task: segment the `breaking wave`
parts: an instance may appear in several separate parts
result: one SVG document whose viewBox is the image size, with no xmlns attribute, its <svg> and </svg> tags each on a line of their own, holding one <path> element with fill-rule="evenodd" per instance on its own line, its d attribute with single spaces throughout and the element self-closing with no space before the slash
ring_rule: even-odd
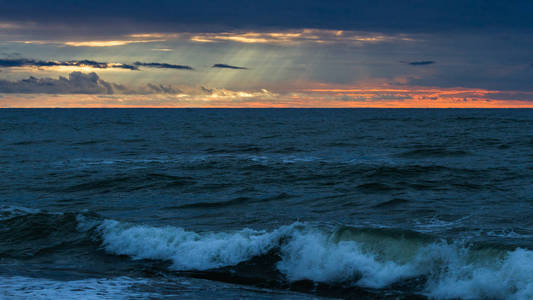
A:
<svg viewBox="0 0 533 300">
<path fill-rule="evenodd" d="M 43 230 L 32 225 L 32 218 L 39 218 L 40 224 L 48 224 L 42 218 L 54 219 L 53 226 L 63 231 L 70 230 L 69 235 L 77 234 L 97 239 L 97 245 L 110 254 L 128 256 L 134 260 L 158 260 L 169 261 L 169 272 L 205 272 L 224 272 L 233 276 L 245 267 L 249 270 L 248 274 L 260 276 L 273 276 L 289 285 L 306 281 L 342 288 L 355 287 L 366 289 L 393 289 L 437 299 L 477 299 L 481 298 L 500 299 L 533 299 L 533 251 L 528 249 L 448 241 L 418 232 L 394 229 L 359 228 L 343 226 L 335 228 L 316 224 L 296 223 L 268 231 L 247 229 L 231 232 L 196 232 L 173 226 L 160 227 L 105 220 L 93 214 L 50 214 L 34 211 L 17 208 L 17 213 L 0 221 L 5 226 L 27 226 L 13 232 L 24 232 L 19 239 L 28 238 L 27 230 Z M 276 275 L 271 275 L 262 268 L 267 263 Z M 74 222 L 77 226 L 61 226 L 61 221 L 70 224 Z M 18 242 L 11 239 L 10 245 Z"/>
<path fill-rule="evenodd" d="M 107 220 L 98 226 L 106 251 L 116 254 L 128 255 L 135 259 L 159 259 L 172 261 L 172 270 L 205 270 L 236 265 L 276 249 L 280 260 L 274 265 L 288 282 L 306 280 L 333 285 L 343 285 L 350 284 L 362 287 L 381 289 L 412 278 L 424 277 L 423 284 L 418 292 L 429 297 L 447 299 L 464 298 L 533 299 L 533 251 L 519 248 L 508 250 L 442 241 L 414 232 L 343 227 L 330 231 L 307 224 L 299 223 L 281 227 L 272 231 L 258 231 L 247 229 L 231 233 L 197 233 L 174 227 L 154 227 L 126 224 L 115 221 Z"/>
</svg>

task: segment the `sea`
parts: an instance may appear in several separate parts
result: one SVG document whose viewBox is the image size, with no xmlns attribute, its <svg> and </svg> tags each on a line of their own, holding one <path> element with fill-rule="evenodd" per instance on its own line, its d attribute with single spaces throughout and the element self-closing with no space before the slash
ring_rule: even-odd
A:
<svg viewBox="0 0 533 300">
<path fill-rule="evenodd" d="M 533 110 L 523 109 L 0 109 L 0 299 L 465 299 L 533 299 Z"/>
</svg>

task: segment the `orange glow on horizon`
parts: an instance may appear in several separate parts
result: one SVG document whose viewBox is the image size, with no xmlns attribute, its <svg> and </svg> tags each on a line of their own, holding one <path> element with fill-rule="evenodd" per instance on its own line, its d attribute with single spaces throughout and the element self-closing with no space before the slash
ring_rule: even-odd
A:
<svg viewBox="0 0 533 300">
<path fill-rule="evenodd" d="M 315 92 L 322 92 L 329 93 L 327 92 L 339 93 L 343 93 L 376 92 L 381 92 L 404 93 L 443 93 L 452 94 L 461 92 L 464 93 L 480 93 L 485 94 L 498 93 L 502 93 L 499 91 L 495 91 L 479 89 L 459 89 L 451 90 L 430 88 L 428 89 L 404 89 L 382 88 L 370 88 L 368 89 L 362 88 L 358 89 L 309 89 L 304 91 Z"/>
<path fill-rule="evenodd" d="M 533 101 L 519 100 L 498 100 L 479 97 L 475 98 L 455 96 L 449 91 L 443 96 L 428 100 L 428 94 L 409 94 L 410 99 L 372 100 L 363 100 L 377 97 L 371 90 L 366 90 L 365 93 L 357 94 L 362 100 L 342 100 L 338 96 L 330 97 L 314 94 L 299 94 L 295 93 L 282 95 L 238 91 L 225 95 L 221 94 L 215 95 L 189 95 L 185 94 L 173 95 L 87 95 L 83 94 L 67 95 L 45 95 L 41 94 L 29 95 L 12 95 L 6 94 L 0 95 L 0 107 L 25 108 L 149 108 L 533 108 Z"/>
<path fill-rule="evenodd" d="M 282 92 L 278 91 L 274 87 L 251 90 L 236 90 L 220 88 L 212 88 L 208 89 L 191 86 L 177 86 L 179 93 L 157 94 L 59 94 L 0 94 L 0 107 L 102 107 L 107 108 L 118 107 L 140 107 L 185 108 L 191 107 L 206 108 L 346 108 L 533 108 L 533 91 L 510 91 L 490 90 L 478 88 L 447 88 L 412 86 L 395 86 L 377 82 L 346 88 L 319 83 L 302 82 L 300 86 L 316 86 L 321 88 L 302 88 L 292 87 Z"/>
</svg>

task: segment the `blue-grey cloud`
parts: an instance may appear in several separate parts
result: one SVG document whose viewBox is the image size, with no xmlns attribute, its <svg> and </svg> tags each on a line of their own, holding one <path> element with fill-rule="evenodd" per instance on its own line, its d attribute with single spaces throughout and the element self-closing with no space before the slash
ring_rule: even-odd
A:
<svg viewBox="0 0 533 300">
<path fill-rule="evenodd" d="M 26 66 L 43 67 L 66 66 L 87 67 L 100 68 L 98 69 L 116 68 L 132 70 L 138 70 L 137 66 L 125 64 L 112 64 L 104 62 L 100 62 L 89 60 L 78 60 L 62 61 L 42 60 L 38 60 L 23 58 L 19 58 L 17 59 L 0 59 L 0 67 L 22 67 Z"/>
<path fill-rule="evenodd" d="M 149 84 L 145 86 L 136 87 L 132 87 L 120 84 L 108 82 L 103 80 L 95 73 L 71 72 L 68 77 L 61 76 L 57 79 L 48 77 L 42 78 L 37 78 L 32 76 L 28 78 L 16 81 L 0 80 L 0 93 L 39 94 L 174 94 L 181 93 L 181 90 L 169 85 L 155 84 Z"/>
<path fill-rule="evenodd" d="M 134 65 L 138 67 L 148 67 L 152 68 L 171 69 L 176 69 L 189 70 L 193 70 L 195 69 L 191 67 L 186 65 L 179 65 L 164 63 L 151 63 L 135 62 Z"/>
<path fill-rule="evenodd" d="M 143 28 L 147 31 L 175 31 L 179 26 L 196 27 L 211 27 L 215 25 L 226 28 L 309 28 L 384 31 L 411 31 L 424 32 L 450 30 L 489 30 L 496 28 L 515 30 L 519 29 L 532 30 L 533 20 L 530 16 L 533 9 L 533 2 L 526 0 L 434 0 L 430 1 L 410 0 L 401 1 L 393 0 L 372 1 L 356 0 L 325 1 L 319 0 L 291 0 L 250 1 L 246 0 L 218 1 L 207 0 L 185 1 L 161 0 L 157 1 L 147 0 L 130 1 L 120 0 L 115 1 L 101 0 L 85 1 L 55 0 L 53 5 L 41 0 L 28 0 L 22 1 L 0 0 L 0 19 L 4 21 L 27 21 L 48 24 L 60 23 L 69 25 L 69 29 L 76 26 L 87 25 L 97 26 L 100 32 L 132 29 L 138 31 Z"/>
<path fill-rule="evenodd" d="M 244 70 L 248 70 L 248 68 L 235 66 L 224 64 L 215 64 L 211 67 L 214 68 L 218 68 L 233 69 Z"/>
<path fill-rule="evenodd" d="M 175 94 L 182 93 L 182 91 L 170 85 L 156 84 L 148 84 L 147 87 L 147 91 L 151 92 L 149 93 L 169 94 Z"/>
<path fill-rule="evenodd" d="M 49 78 L 37 78 L 32 76 L 26 79 L 15 81 L 0 80 L 0 93 L 26 93 L 30 94 L 34 93 L 53 94 L 113 94 L 113 88 L 111 84 L 100 79 L 96 73 L 85 74 L 80 72 L 71 72 L 68 78 L 61 76 L 57 79 Z"/>
<path fill-rule="evenodd" d="M 213 93 L 214 89 L 205 87 L 203 86 L 201 86 L 200 89 L 202 93 L 207 94 L 208 94 L 208 95 Z"/>
<path fill-rule="evenodd" d="M 414 66 L 419 66 L 435 64 L 437 62 L 433 61 L 415 61 L 411 62 L 407 62 L 407 64 Z"/>
</svg>

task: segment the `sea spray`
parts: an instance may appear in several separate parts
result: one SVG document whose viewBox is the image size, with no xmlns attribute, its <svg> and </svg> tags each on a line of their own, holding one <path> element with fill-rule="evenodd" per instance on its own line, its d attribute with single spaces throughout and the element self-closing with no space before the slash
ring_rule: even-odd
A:
<svg viewBox="0 0 533 300">
<path fill-rule="evenodd" d="M 275 252 L 277 259 L 271 265 L 289 283 L 305 280 L 341 287 L 349 286 L 376 289 L 388 289 L 421 277 L 418 285 L 406 287 L 409 293 L 422 294 L 434 299 L 529 299 L 533 298 L 533 251 L 526 249 L 447 241 L 419 233 L 396 229 L 321 226 L 309 223 L 295 223 L 269 231 L 246 229 L 229 232 L 196 232 L 173 226 L 156 227 L 104 219 L 92 213 L 51 213 L 17 209 L 17 213 L 1 221 L 6 226 L 23 226 L 19 228 L 11 227 L 9 232 L 28 232 L 40 224 L 39 232 L 60 232 L 65 240 L 43 244 L 43 250 L 65 245 L 91 247 L 93 241 L 110 254 L 127 255 L 134 259 L 163 260 L 172 262 L 169 271 L 206 271 L 235 266 Z M 9 247 L 24 246 L 28 237 L 22 234 L 20 242 L 15 235 L 8 241 Z M 3 211 L 12 211 L 11 207 Z M 53 226 L 48 229 L 41 226 Z M 83 239 L 90 239 L 87 244 Z"/>
<path fill-rule="evenodd" d="M 205 270 L 234 265 L 265 254 L 274 249 L 278 249 L 280 258 L 276 266 L 288 282 L 307 280 L 335 285 L 339 284 L 375 288 L 384 288 L 407 279 L 423 276 L 426 280 L 425 286 L 419 292 L 435 298 L 449 299 L 460 298 L 488 298 L 527 299 L 533 297 L 533 252 L 525 249 L 506 250 L 492 249 L 477 249 L 461 243 L 450 243 L 443 241 L 422 242 L 416 239 L 410 243 L 401 237 L 395 246 L 393 238 L 386 243 L 386 247 L 404 247 L 405 257 L 398 257 L 398 250 L 378 249 L 380 242 L 370 246 L 369 241 L 343 240 L 338 240 L 338 234 L 307 224 L 297 223 L 268 232 L 245 229 L 235 232 L 197 233 L 174 227 L 153 227 L 141 225 L 130 225 L 107 219 L 99 226 L 105 249 L 111 253 L 128 255 L 135 259 L 159 259 L 172 261 L 172 270 Z M 361 229 L 368 236 L 368 229 Z M 358 228 L 351 228 L 354 233 Z"/>
</svg>

